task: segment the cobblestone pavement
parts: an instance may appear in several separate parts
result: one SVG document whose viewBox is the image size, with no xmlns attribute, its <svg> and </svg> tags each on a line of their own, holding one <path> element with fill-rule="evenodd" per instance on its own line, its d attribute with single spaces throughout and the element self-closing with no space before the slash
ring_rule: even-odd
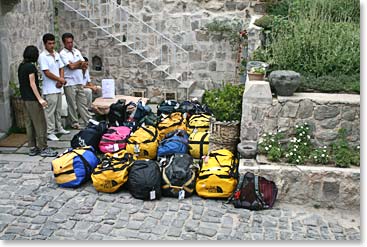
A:
<svg viewBox="0 0 367 247">
<path fill-rule="evenodd" d="M 163 198 L 157 201 L 143 201 L 135 199 L 126 191 L 113 194 L 97 193 L 90 182 L 77 189 L 66 189 L 60 188 L 54 183 L 52 174 L 50 170 L 50 158 L 32 157 L 20 154 L 0 154 L 0 178 L 0 239 L 4 240 L 19 239 L 89 239 L 97 240 L 104 239 L 133 239 L 154 240 L 158 239 L 237 240 L 286 240 L 290 239 L 299 240 L 331 239 L 344 240 L 360 240 L 360 225 L 359 212 L 306 208 L 294 205 L 276 204 L 274 209 L 264 211 L 254 212 L 242 209 L 236 209 L 231 205 L 226 205 L 220 200 L 205 199 L 195 196 L 179 201 L 174 198 Z"/>
<path fill-rule="evenodd" d="M 179 201 L 174 198 L 162 198 L 156 201 L 145 201 L 134 199 L 126 190 L 113 194 L 97 193 L 90 181 L 77 189 L 68 189 L 60 188 L 55 184 L 50 167 L 51 158 L 33 157 L 24 154 L 28 149 L 23 147 L 4 155 L 4 148 L 0 157 L 0 236 L 0 240 L 50 239 L 107 240 L 121 240 L 130 239 L 155 240 L 270 240 L 360 240 L 360 212 L 331 209 L 302 208 L 302 206 L 276 203 L 274 209 L 255 212 L 242 209 L 235 209 L 232 205 L 224 204 L 222 200 L 205 199 L 195 196 Z M 57 144 L 60 149 L 68 145 L 62 141 Z"/>
</svg>

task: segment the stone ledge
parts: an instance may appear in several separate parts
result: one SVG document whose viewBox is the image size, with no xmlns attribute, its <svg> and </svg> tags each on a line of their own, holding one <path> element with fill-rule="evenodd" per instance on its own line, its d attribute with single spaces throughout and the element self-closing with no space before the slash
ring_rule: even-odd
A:
<svg viewBox="0 0 367 247">
<path fill-rule="evenodd" d="M 355 209 L 359 210 L 360 204 L 360 168 L 347 168 L 304 166 L 294 166 L 273 164 L 269 165 L 261 165 L 242 159 L 240 161 L 239 172 L 242 174 L 249 171 L 267 178 L 275 182 L 278 188 L 278 195 L 277 200 L 282 202 L 307 206 L 325 208 Z"/>
<path fill-rule="evenodd" d="M 294 102 L 298 102 L 305 99 L 311 99 L 309 100 L 316 102 L 314 103 L 325 104 L 339 103 L 348 104 L 359 105 L 360 103 L 360 95 L 354 94 L 338 94 L 316 93 L 294 93 L 294 95 L 292 96 L 279 96 L 277 97 L 279 102 L 281 103 L 290 101 Z"/>
</svg>

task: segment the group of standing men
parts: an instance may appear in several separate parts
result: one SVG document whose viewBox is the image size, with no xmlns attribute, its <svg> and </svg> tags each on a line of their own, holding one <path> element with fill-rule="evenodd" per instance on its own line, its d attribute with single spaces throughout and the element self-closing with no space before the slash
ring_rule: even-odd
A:
<svg viewBox="0 0 367 247">
<path fill-rule="evenodd" d="M 88 69 L 88 62 L 78 49 L 74 48 L 74 36 L 70 33 L 63 33 L 62 38 L 64 47 L 59 53 L 54 50 L 55 46 L 55 35 L 48 33 L 43 36 L 44 50 L 39 55 L 38 50 L 35 46 L 27 46 L 23 54 L 24 61 L 20 65 L 18 71 L 19 84 L 22 97 L 26 102 L 26 109 L 29 120 L 26 125 L 26 129 L 28 138 L 28 144 L 30 148 L 29 155 L 40 155 L 46 157 L 52 157 L 57 155 L 57 152 L 47 147 L 47 139 L 54 141 L 59 140 L 56 134 L 67 134 L 71 132 L 64 129 L 62 125 L 61 117 L 62 103 L 62 92 L 64 92 L 68 107 L 68 113 L 71 123 L 71 128 L 78 129 L 85 127 L 91 117 L 91 113 L 87 110 L 91 103 L 92 92 L 97 93 L 101 88 L 91 84 Z M 38 61 L 43 80 L 42 93 L 41 92 L 38 80 L 37 70 L 34 63 Z M 80 115 L 81 122 L 80 124 L 78 114 Z"/>
</svg>

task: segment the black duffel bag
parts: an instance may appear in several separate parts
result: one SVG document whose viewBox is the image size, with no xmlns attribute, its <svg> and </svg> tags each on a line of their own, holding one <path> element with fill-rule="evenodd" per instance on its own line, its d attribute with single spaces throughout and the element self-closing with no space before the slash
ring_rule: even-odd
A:
<svg viewBox="0 0 367 247">
<path fill-rule="evenodd" d="M 160 168 L 158 162 L 151 160 L 138 160 L 133 163 L 129 169 L 128 181 L 127 182 L 128 188 L 131 194 L 135 198 L 145 200 L 153 200 L 161 198 L 161 175 Z"/>
<path fill-rule="evenodd" d="M 185 154 L 175 154 L 167 159 L 166 163 L 163 163 L 162 178 L 163 182 L 162 191 L 162 195 L 170 197 L 175 197 L 181 199 L 183 199 L 192 195 L 194 191 L 199 168 L 199 165 L 194 164 L 192 156 Z"/>
<path fill-rule="evenodd" d="M 75 135 L 74 136 L 71 141 L 71 147 L 73 148 L 89 146 L 93 146 L 95 150 L 99 150 L 99 143 L 103 134 L 107 131 L 107 125 L 106 121 L 102 121 L 98 122 L 93 120 L 93 121 L 88 122 L 88 124 L 86 128 L 80 131 Z"/>
</svg>

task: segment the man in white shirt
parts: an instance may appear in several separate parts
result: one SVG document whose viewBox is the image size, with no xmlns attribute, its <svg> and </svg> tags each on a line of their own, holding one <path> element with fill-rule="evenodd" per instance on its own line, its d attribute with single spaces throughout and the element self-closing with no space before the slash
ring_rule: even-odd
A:
<svg viewBox="0 0 367 247">
<path fill-rule="evenodd" d="M 88 110 L 87 103 L 87 98 L 84 91 L 83 86 L 83 79 L 82 68 L 84 61 L 84 59 L 81 54 L 80 51 L 73 47 L 74 36 L 70 33 L 64 33 L 62 36 L 64 47 L 60 52 L 61 59 L 65 65 L 65 78 L 68 82 L 64 89 L 65 94 L 68 105 L 68 112 L 72 123 L 72 127 L 76 129 L 80 129 L 78 114 L 79 113 L 83 122 L 82 124 L 84 128 L 86 126 L 91 116 Z"/>
<path fill-rule="evenodd" d="M 45 110 L 46 115 L 48 139 L 55 141 L 59 140 L 55 134 L 59 133 L 62 134 L 67 134 L 71 131 L 65 131 L 63 127 L 61 121 L 61 117 L 62 97 L 61 99 L 62 87 L 66 84 L 66 80 L 64 78 L 64 71 L 63 69 L 64 65 L 61 59 L 59 54 L 54 50 L 55 42 L 55 37 L 52 33 L 48 33 L 43 36 L 43 41 L 45 49 L 40 55 L 38 60 L 43 78 L 42 93 L 44 97 L 48 104 L 48 106 Z"/>
<path fill-rule="evenodd" d="M 91 81 L 89 72 L 88 67 L 89 64 L 88 59 L 87 57 L 83 57 L 85 62 L 86 63 L 83 63 L 82 69 L 83 79 L 84 91 L 87 97 L 87 102 L 88 108 L 91 108 L 92 101 L 96 98 L 99 97 L 101 97 L 101 87 L 92 83 Z"/>
</svg>

